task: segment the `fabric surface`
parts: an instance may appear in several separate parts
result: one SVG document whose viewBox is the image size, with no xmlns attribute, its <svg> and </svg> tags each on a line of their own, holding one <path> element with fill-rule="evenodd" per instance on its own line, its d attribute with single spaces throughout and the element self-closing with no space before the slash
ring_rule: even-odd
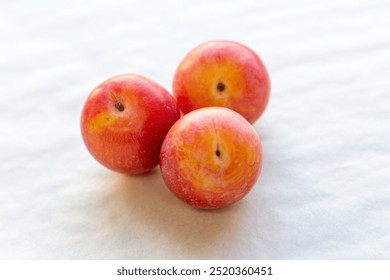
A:
<svg viewBox="0 0 390 280">
<path fill-rule="evenodd" d="M 0 258 L 5 259 L 390 259 L 390 89 L 390 1 L 382 1 L 152 1 L 16 1 L 0 1 L 0 159 Z M 79 127 L 80 112 L 87 95 L 98 84 L 109 77 L 123 73 L 138 73 L 155 80 L 170 91 L 173 74 L 177 65 L 188 51 L 198 44 L 211 39 L 230 39 L 246 44 L 258 53 L 267 67 L 272 81 L 271 98 L 265 113 L 254 125 L 262 140 L 264 152 L 262 175 L 256 185 L 246 198 L 231 207 L 215 211 L 202 211 L 191 208 L 174 197 L 165 187 L 158 167 L 150 175 L 131 177 L 112 172 L 99 165 L 90 155 L 82 142 Z"/>
</svg>

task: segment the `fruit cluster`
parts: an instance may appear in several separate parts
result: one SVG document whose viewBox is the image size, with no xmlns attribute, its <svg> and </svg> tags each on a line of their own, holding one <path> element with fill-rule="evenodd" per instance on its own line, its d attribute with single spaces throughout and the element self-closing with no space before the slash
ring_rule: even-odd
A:
<svg viewBox="0 0 390 280">
<path fill-rule="evenodd" d="M 103 165 L 112 170 L 131 175 L 149 172 L 159 164 L 164 181 L 173 194 L 192 206 L 205 209 L 220 208 L 231 204 L 243 198 L 255 184 L 260 174 L 262 163 L 262 148 L 260 139 L 252 125 L 263 113 L 268 102 L 270 91 L 270 81 L 265 66 L 255 52 L 242 44 L 230 41 L 209 41 L 198 46 L 187 54 L 176 70 L 173 81 L 173 95 L 155 82 L 145 77 L 134 74 L 124 74 L 113 77 L 101 83 L 90 93 L 84 105 L 81 116 L 81 132 L 85 145 L 94 158 Z"/>
</svg>

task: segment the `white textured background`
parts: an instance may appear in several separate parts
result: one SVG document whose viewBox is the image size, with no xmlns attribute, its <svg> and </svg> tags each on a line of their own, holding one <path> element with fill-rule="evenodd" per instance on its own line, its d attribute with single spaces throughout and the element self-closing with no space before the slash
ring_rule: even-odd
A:
<svg viewBox="0 0 390 280">
<path fill-rule="evenodd" d="M 210 1 L 51 1 L 5 0 L 0 2 L 0 257 L 6 259 L 302 259 L 390 259 L 390 1 Z M 218 211 L 199 211 L 187 206 L 170 194 L 164 185 L 158 169 L 149 176 L 128 177 L 109 171 L 94 161 L 83 145 L 79 130 L 79 116 L 86 96 L 100 82 L 116 74 L 132 72 L 148 76 L 170 90 L 174 70 L 188 50 L 209 39 L 231 39 L 247 44 L 261 56 L 269 71 L 272 83 L 271 99 L 266 112 L 255 126 L 263 140 L 264 164 L 262 175 L 252 192 L 238 204 Z"/>
</svg>

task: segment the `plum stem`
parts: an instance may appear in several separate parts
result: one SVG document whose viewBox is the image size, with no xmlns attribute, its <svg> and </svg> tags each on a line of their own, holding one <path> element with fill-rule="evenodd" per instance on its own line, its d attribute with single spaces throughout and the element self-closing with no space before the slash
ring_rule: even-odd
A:
<svg viewBox="0 0 390 280">
<path fill-rule="evenodd" d="M 116 101 L 115 106 L 118 110 L 122 112 L 123 110 L 124 112 L 124 107 L 122 103 L 118 102 L 117 103 Z"/>
<path fill-rule="evenodd" d="M 124 111 L 124 107 L 123 104 L 118 101 L 115 95 L 111 90 L 110 93 L 111 97 L 115 103 L 115 107 L 120 111 L 122 111 L 120 112 Z"/>
</svg>

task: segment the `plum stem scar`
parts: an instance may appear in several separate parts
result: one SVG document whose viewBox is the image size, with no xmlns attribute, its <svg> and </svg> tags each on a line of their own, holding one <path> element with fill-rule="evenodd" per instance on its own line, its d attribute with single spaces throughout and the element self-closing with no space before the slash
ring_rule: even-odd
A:
<svg viewBox="0 0 390 280">
<path fill-rule="evenodd" d="M 221 153 L 219 149 L 219 145 L 217 143 L 217 148 L 215 153 L 217 157 L 220 157 L 221 155 Z"/>
<path fill-rule="evenodd" d="M 223 92 L 225 90 L 225 86 L 222 82 L 218 82 L 217 87 L 218 92 Z"/>
</svg>

